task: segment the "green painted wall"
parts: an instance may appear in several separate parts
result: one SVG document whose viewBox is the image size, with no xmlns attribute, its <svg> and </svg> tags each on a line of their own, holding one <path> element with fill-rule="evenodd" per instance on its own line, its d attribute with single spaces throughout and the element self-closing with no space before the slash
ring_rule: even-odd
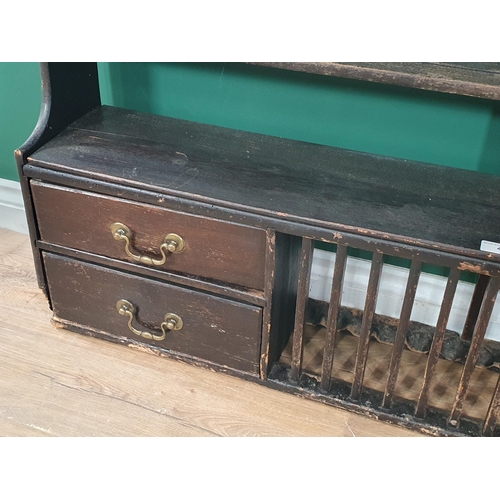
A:
<svg viewBox="0 0 500 500">
<path fill-rule="evenodd" d="M 161 63 L 100 63 L 99 68 L 103 103 L 217 125 L 357 150 L 491 173 L 500 175 L 500 107 L 495 103 L 477 99 L 345 80 L 283 71 L 240 64 L 205 63 L 201 64 Z M 25 140 L 35 125 L 39 111 L 41 95 L 38 65 L 33 63 L 0 63 L 0 178 L 18 179 L 12 152 Z"/>
<path fill-rule="evenodd" d="M 18 180 L 18 176 L 14 158 L 14 150 L 22 144 L 29 136 L 36 125 L 39 114 L 42 94 L 39 63 L 0 63 L 0 178 L 12 180 Z"/>
<path fill-rule="evenodd" d="M 137 110 L 295 139 L 462 168 L 500 174 L 500 161 L 494 162 L 490 142 L 499 137 L 499 118 L 493 103 L 476 99 L 380 85 L 282 71 L 239 64 L 185 64 L 143 63 L 129 64 L 100 64 L 104 102 Z"/>
</svg>

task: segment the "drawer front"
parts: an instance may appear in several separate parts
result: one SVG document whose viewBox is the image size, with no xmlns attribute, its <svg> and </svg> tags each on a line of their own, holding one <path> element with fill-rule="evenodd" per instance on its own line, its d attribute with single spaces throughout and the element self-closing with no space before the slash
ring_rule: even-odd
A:
<svg viewBox="0 0 500 500">
<path fill-rule="evenodd" d="M 129 252 L 135 255 L 150 257 L 158 261 L 162 259 L 160 248 L 170 233 L 179 235 L 185 244 L 181 253 L 171 253 L 165 249 L 166 260 L 162 265 L 140 262 L 147 266 L 172 272 L 178 272 L 243 286 L 251 289 L 262 290 L 264 286 L 264 271 L 266 238 L 263 230 L 169 210 L 154 206 L 47 184 L 32 180 L 31 184 L 40 236 L 42 241 L 113 258 L 133 262 L 138 262 L 126 253 L 126 239 L 115 239 L 110 228 L 115 223 L 124 224 L 130 231 Z"/>
<path fill-rule="evenodd" d="M 57 255 L 44 253 L 43 257 L 46 269 L 51 300 L 54 313 L 58 318 L 118 336 L 145 342 L 179 353 L 187 354 L 222 365 L 258 375 L 262 314 L 260 308 L 195 291 L 109 269 Z M 129 314 L 120 314 L 117 305 L 120 301 L 121 306 L 128 303 Z M 160 338 L 165 334 L 165 339 L 146 338 L 139 333 Z"/>
</svg>

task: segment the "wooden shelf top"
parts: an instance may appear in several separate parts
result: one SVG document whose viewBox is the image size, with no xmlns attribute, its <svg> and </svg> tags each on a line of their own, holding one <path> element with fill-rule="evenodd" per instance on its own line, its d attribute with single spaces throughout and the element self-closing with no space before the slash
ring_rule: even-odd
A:
<svg viewBox="0 0 500 500">
<path fill-rule="evenodd" d="M 397 63 L 393 62 L 389 63 L 327 62 L 292 62 L 286 63 L 274 62 L 254 63 L 255 64 L 288 70 L 374 82 L 393 85 L 482 98 L 493 100 L 500 100 L 500 63 L 491 62 L 477 63 L 427 62 Z"/>
<path fill-rule="evenodd" d="M 467 249 L 465 254 L 500 262 L 500 256 L 479 252 L 481 239 L 496 241 L 500 240 L 500 177 L 457 169 L 386 157 L 174 119 L 105 106 L 94 109 L 32 155 L 28 161 L 33 165 L 98 180 L 174 196 L 249 213 L 313 226 L 417 244 L 427 242 L 424 246 L 449 250 L 454 248 Z"/>
</svg>

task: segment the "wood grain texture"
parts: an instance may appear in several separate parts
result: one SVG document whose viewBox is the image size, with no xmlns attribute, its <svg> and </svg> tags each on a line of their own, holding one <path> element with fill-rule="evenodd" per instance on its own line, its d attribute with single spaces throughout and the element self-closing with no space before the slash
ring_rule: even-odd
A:
<svg viewBox="0 0 500 500">
<path fill-rule="evenodd" d="M 136 262 L 125 253 L 125 243 L 114 239 L 110 230 L 111 223 L 120 222 L 129 227 L 133 234 L 133 253 L 162 259 L 159 249 L 168 233 L 177 233 L 184 239 L 186 247 L 181 253 L 168 255 L 166 263 L 160 266 L 148 266 L 154 269 L 181 272 L 262 290 L 264 286 L 264 269 L 266 242 L 265 232 L 258 229 L 181 213 L 137 203 L 32 181 L 31 185 L 40 235 L 43 241 L 117 259 Z"/>
<path fill-rule="evenodd" d="M 310 286 L 310 279 L 314 246 L 313 240 L 305 238 L 302 241 L 298 273 L 297 296 L 295 311 L 295 316 L 293 338 L 292 358 L 289 377 L 291 381 L 298 382 L 302 369 L 304 330 L 306 317 L 307 303 Z"/>
<path fill-rule="evenodd" d="M 436 329 L 428 357 L 421 391 L 418 400 L 415 412 L 415 416 L 422 418 L 425 416 L 430 388 L 445 336 L 447 325 L 460 275 L 460 270 L 452 269 L 449 275 L 440 310 L 439 316 L 436 325 Z"/>
<path fill-rule="evenodd" d="M 459 423 L 462 414 L 467 393 L 470 391 L 470 381 L 476 368 L 480 353 L 480 348 L 483 342 L 491 315 L 494 307 L 500 286 L 500 281 L 497 277 L 489 281 L 475 327 L 470 347 L 461 376 L 456 395 L 450 415 L 449 420 L 450 425 L 455 426 Z"/>
<path fill-rule="evenodd" d="M 491 275 L 500 275 L 500 254 L 488 253 L 483 251 L 420 240 L 406 235 L 389 234 L 374 230 L 358 228 L 347 228 L 334 222 L 312 220 L 291 214 L 275 213 L 254 207 L 251 212 L 245 207 L 230 208 L 231 204 L 219 199 L 215 205 L 212 200 L 202 201 L 190 199 L 189 193 L 183 197 L 163 194 L 128 185 L 126 179 L 120 184 L 88 178 L 73 174 L 27 164 L 23 169 L 23 173 L 28 177 L 79 189 L 168 208 L 194 214 L 265 229 L 271 228 L 292 235 L 336 243 L 371 251 L 375 247 L 385 255 L 399 256 L 410 259 L 419 258 L 425 262 L 448 267 L 457 266 L 461 269 Z"/>
<path fill-rule="evenodd" d="M 416 436 L 420 434 L 303 399 L 229 376 L 197 368 L 180 362 L 153 356 L 117 345 L 55 328 L 50 322 L 51 313 L 44 296 L 37 286 L 28 237 L 0 228 L 0 436 L 364 436 Z"/>
<path fill-rule="evenodd" d="M 197 291 L 116 271 L 54 254 L 44 254 L 43 259 L 46 267 L 53 310 L 57 318 L 118 336 L 141 341 L 176 352 L 190 355 L 243 371 L 257 374 L 259 365 L 262 321 L 262 309 L 255 306 L 239 303 Z M 129 330 L 128 317 L 120 315 L 117 310 L 117 302 L 123 299 L 129 301 L 136 309 L 131 327 L 148 334 L 162 336 L 161 325 L 167 313 L 174 313 L 182 318 L 183 329 L 168 331 L 164 340 L 143 339 Z"/>
<path fill-rule="evenodd" d="M 197 277 L 155 269 L 151 267 L 146 267 L 142 265 L 118 260 L 48 243 L 37 241 L 36 244 L 39 250 L 58 254 L 85 261 L 106 267 L 110 267 L 130 273 L 150 277 L 161 281 L 165 281 L 187 287 L 209 292 L 213 294 L 227 297 L 243 302 L 257 305 L 263 307 L 266 303 L 265 295 L 263 291 L 252 290 L 232 284 L 217 282 Z"/>
<path fill-rule="evenodd" d="M 31 156 L 29 162 L 34 165 L 116 183 L 122 186 L 130 186 L 240 210 L 250 213 L 271 216 L 280 220 L 301 222 L 312 225 L 385 238 L 389 234 L 399 241 L 403 238 L 473 250 L 478 249 L 483 238 L 494 242 L 500 232 L 500 178 L 496 176 L 380 156 L 212 126 L 105 106 L 93 110 Z M 485 252 L 483 258 L 494 258 Z"/>
<path fill-rule="evenodd" d="M 462 333 L 462 338 L 465 340 L 471 341 L 476 323 L 477 321 L 488 283 L 489 283 L 490 277 L 486 275 L 479 275 L 474 291 L 469 308 Z"/>
<path fill-rule="evenodd" d="M 332 286 L 328 312 L 327 315 L 326 336 L 323 358 L 321 377 L 321 388 L 324 392 L 329 390 L 331 381 L 331 373 L 334 355 L 334 351 L 337 341 L 338 326 L 337 325 L 338 321 L 343 284 L 347 259 L 347 247 L 338 244 L 337 248 L 335 266 L 332 281 Z"/>
<path fill-rule="evenodd" d="M 413 260 L 411 265 L 400 315 L 390 363 L 388 379 L 384 395 L 383 406 L 389 409 L 399 373 L 399 368 L 405 343 L 406 334 L 408 327 L 421 271 L 422 262 L 417 260 Z"/>
<path fill-rule="evenodd" d="M 357 62 L 309 62 L 305 63 L 297 62 L 287 63 L 269 62 L 255 64 L 288 70 L 374 82 L 379 83 L 420 89 L 496 100 L 500 100 L 500 63 L 476 63 L 402 62 L 373 62 L 369 63 Z"/>
<path fill-rule="evenodd" d="M 276 267 L 276 232 L 270 228 L 266 233 L 265 277 L 265 305 L 263 311 L 261 346 L 260 367 L 260 377 L 266 380 L 269 369 L 270 349 L 270 340 L 271 336 L 273 299 L 273 295 L 275 283 Z"/>
<path fill-rule="evenodd" d="M 374 253 L 372 261 L 368 285 L 366 295 L 362 322 L 360 332 L 354 372 L 354 378 L 351 391 L 351 399 L 355 400 L 359 400 L 361 393 L 370 343 L 370 337 L 377 298 L 383 261 L 383 254 L 378 253 Z"/>
<path fill-rule="evenodd" d="M 283 350 L 294 330 L 295 312 L 297 296 L 299 265 L 301 250 L 301 238 L 281 233 L 276 233 L 274 289 L 271 302 L 272 306 L 271 317 L 271 331 L 269 337 L 269 347 L 268 372 L 274 362 L 278 361 Z"/>
</svg>

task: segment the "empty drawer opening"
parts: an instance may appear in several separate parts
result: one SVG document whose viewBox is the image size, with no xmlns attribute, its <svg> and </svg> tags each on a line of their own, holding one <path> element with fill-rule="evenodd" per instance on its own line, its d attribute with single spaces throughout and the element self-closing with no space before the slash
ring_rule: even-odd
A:
<svg viewBox="0 0 500 500">
<path fill-rule="evenodd" d="M 500 307 L 496 302 L 500 278 L 494 275 L 466 272 L 461 269 L 460 259 L 444 255 L 415 253 L 408 258 L 398 256 L 406 250 L 395 244 L 385 245 L 383 252 L 373 244 L 373 251 L 340 244 L 326 244 L 303 238 L 297 274 L 297 294 L 293 332 L 281 355 L 278 365 L 286 372 L 286 383 L 324 399 L 329 398 L 392 417 L 396 416 L 416 423 L 468 434 L 500 435 L 496 425 L 499 404 L 500 342 Z"/>
</svg>

